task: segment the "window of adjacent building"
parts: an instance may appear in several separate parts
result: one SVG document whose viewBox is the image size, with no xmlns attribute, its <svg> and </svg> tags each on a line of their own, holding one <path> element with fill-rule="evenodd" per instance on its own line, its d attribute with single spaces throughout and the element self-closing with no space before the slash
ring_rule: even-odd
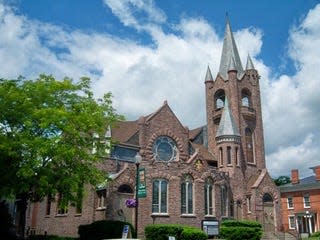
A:
<svg viewBox="0 0 320 240">
<path fill-rule="evenodd" d="M 106 189 L 101 189 L 103 190 L 98 190 L 97 193 L 97 209 L 105 209 L 106 207 Z"/>
<path fill-rule="evenodd" d="M 224 90 L 221 89 L 216 92 L 214 97 L 215 101 L 215 109 L 223 108 L 224 107 L 225 99 L 225 94 Z"/>
<path fill-rule="evenodd" d="M 221 148 L 219 148 L 219 161 L 220 159 L 219 163 L 220 161 L 220 166 L 223 166 L 223 149 Z"/>
<path fill-rule="evenodd" d="M 193 185 L 192 178 L 190 175 L 186 175 L 182 181 L 181 186 L 181 214 L 193 214 Z"/>
<path fill-rule="evenodd" d="M 167 213 L 168 205 L 167 207 L 168 189 L 168 184 L 167 180 L 161 179 L 157 179 L 153 181 L 152 196 L 152 213 L 158 213 L 160 214 Z"/>
<path fill-rule="evenodd" d="M 253 134 L 250 128 L 246 128 L 245 131 L 246 146 L 246 150 L 247 162 L 250 163 L 254 163 L 254 145 Z"/>
<path fill-rule="evenodd" d="M 294 207 L 293 202 L 293 198 L 292 197 L 288 197 L 287 200 L 287 205 L 288 209 L 293 209 Z"/>
<path fill-rule="evenodd" d="M 288 216 L 289 229 L 295 229 L 295 217 L 293 216 Z"/>
<path fill-rule="evenodd" d="M 67 201 L 63 198 L 63 194 L 59 193 L 58 196 L 57 206 L 58 206 L 57 210 L 57 214 L 60 215 L 64 215 L 68 213 L 68 202 L 65 202 Z"/>
<path fill-rule="evenodd" d="M 249 107 L 250 107 L 251 103 L 251 94 L 249 90 L 247 89 L 243 89 L 242 92 L 242 106 Z"/>
<path fill-rule="evenodd" d="M 229 145 L 227 148 L 227 164 L 230 165 L 232 164 L 231 152 L 231 148 Z"/>
<path fill-rule="evenodd" d="M 310 208 L 311 204 L 310 206 L 310 199 L 309 195 L 305 195 L 303 196 L 304 208 Z"/>
<path fill-rule="evenodd" d="M 207 178 L 205 183 L 204 194 L 205 192 L 204 196 L 205 204 L 205 215 L 209 215 L 210 216 L 214 215 L 214 189 L 213 180 L 211 178 Z"/>
<path fill-rule="evenodd" d="M 225 186 L 221 186 L 221 215 L 223 216 L 227 216 L 227 209 L 228 203 L 227 205 L 228 200 L 227 195 L 227 190 Z"/>
</svg>

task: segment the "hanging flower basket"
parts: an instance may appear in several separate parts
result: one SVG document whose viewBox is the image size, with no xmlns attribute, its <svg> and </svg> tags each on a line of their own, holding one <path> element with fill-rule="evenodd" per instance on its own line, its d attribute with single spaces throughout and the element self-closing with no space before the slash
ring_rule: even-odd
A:
<svg viewBox="0 0 320 240">
<path fill-rule="evenodd" d="M 137 203 L 136 199 L 127 199 L 125 203 L 128 208 L 135 208 L 137 205 Z"/>
</svg>

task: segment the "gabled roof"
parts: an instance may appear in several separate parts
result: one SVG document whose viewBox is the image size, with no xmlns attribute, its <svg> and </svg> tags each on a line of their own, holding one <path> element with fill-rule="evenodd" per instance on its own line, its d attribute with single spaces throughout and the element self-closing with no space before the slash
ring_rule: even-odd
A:
<svg viewBox="0 0 320 240">
<path fill-rule="evenodd" d="M 138 122 L 137 120 L 135 121 L 121 121 L 117 122 L 116 126 L 112 128 L 111 133 L 112 139 L 119 142 L 120 143 L 125 143 L 134 135 L 138 132 Z"/>
<path fill-rule="evenodd" d="M 228 100 L 226 96 L 224 106 L 218 129 L 216 136 L 216 137 L 229 136 L 240 136 L 240 135 L 239 131 L 232 114 L 231 109 L 230 111 Z"/>
<path fill-rule="evenodd" d="M 193 129 L 189 131 L 189 139 L 192 140 L 198 136 L 202 131 L 203 127 L 198 127 L 200 128 Z"/>
<path fill-rule="evenodd" d="M 200 154 L 205 160 L 210 161 L 216 161 L 216 159 L 214 155 L 210 152 L 209 152 L 207 148 L 205 148 L 202 144 L 198 144 L 192 143 L 191 144 L 194 149 L 198 149 L 199 152 L 197 153 Z"/>
<path fill-rule="evenodd" d="M 291 192 L 308 190 L 315 189 L 320 189 L 320 181 L 317 181 L 315 176 L 311 176 L 304 178 L 300 179 L 299 183 L 295 184 L 290 183 L 283 185 L 279 187 L 281 192 Z"/>
<path fill-rule="evenodd" d="M 226 25 L 222 51 L 220 63 L 219 72 L 223 79 L 226 80 L 228 79 L 228 75 L 229 65 L 232 58 L 234 59 L 235 68 L 237 68 L 233 70 L 237 70 L 237 75 L 238 79 L 241 79 L 244 73 L 242 65 L 237 48 L 233 35 L 228 17 L 226 17 Z"/>
</svg>

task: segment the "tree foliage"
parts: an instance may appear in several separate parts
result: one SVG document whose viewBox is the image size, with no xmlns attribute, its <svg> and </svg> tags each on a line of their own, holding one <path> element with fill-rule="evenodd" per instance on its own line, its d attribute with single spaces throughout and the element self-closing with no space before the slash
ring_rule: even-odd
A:
<svg viewBox="0 0 320 240">
<path fill-rule="evenodd" d="M 274 183 L 278 186 L 284 185 L 291 182 L 290 177 L 288 176 L 279 176 L 278 178 L 274 179 Z"/>
<path fill-rule="evenodd" d="M 0 79 L 0 173 L 1 179 L 0 196 L 5 197 L 26 194 L 28 199 L 39 200 L 49 194 L 53 196 L 58 192 L 62 194 L 65 201 L 76 201 L 79 190 L 85 183 L 94 185 L 104 180 L 106 175 L 97 166 L 101 160 L 101 150 L 92 155 L 93 133 L 105 136 L 106 129 L 122 117 L 116 113 L 113 107 L 110 93 L 105 94 L 102 99 L 94 99 L 89 78 L 83 78 L 75 83 L 69 77 L 60 81 L 51 76 L 41 74 L 37 80 L 28 80 L 21 78 L 14 80 Z M 97 145 L 105 144 L 98 140 Z M 109 144 L 103 147 L 110 148 Z"/>
</svg>

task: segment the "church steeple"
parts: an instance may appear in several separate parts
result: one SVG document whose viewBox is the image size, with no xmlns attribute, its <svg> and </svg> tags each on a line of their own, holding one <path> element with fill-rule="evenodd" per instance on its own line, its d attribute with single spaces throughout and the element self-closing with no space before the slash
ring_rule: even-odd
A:
<svg viewBox="0 0 320 240">
<path fill-rule="evenodd" d="M 243 69 L 239 55 L 236 44 L 234 39 L 229 20 L 228 16 L 226 16 L 226 25 L 224 39 L 223 46 L 220 63 L 219 72 L 223 79 L 226 80 L 228 79 L 228 70 L 231 59 L 233 58 L 236 70 L 238 71 L 237 76 L 240 80 L 241 79 L 243 75 Z"/>
<path fill-rule="evenodd" d="M 209 67 L 208 65 L 206 74 L 205 78 L 205 82 L 209 81 L 213 81 L 213 79 L 210 68 Z"/>
<path fill-rule="evenodd" d="M 233 116 L 229 106 L 228 98 L 226 96 L 223 110 L 216 136 L 216 138 L 220 139 L 221 142 L 225 137 L 228 141 L 231 138 L 236 141 L 240 141 L 240 135 L 239 130 L 236 124 Z"/>
<path fill-rule="evenodd" d="M 246 70 L 250 70 L 255 69 L 251 59 L 250 55 L 248 54 L 246 66 Z"/>
</svg>

